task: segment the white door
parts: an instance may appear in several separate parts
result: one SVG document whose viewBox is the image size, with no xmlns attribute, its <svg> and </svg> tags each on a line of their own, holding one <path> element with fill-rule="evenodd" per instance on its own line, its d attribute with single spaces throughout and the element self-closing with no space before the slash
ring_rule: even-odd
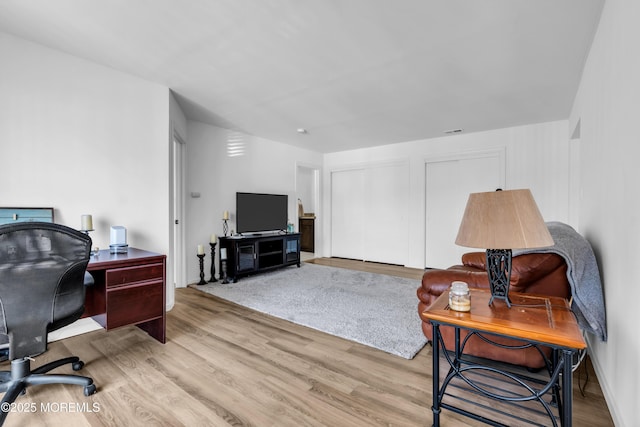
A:
<svg viewBox="0 0 640 427">
<path fill-rule="evenodd" d="M 362 168 L 356 170 L 334 171 L 331 175 L 331 256 L 364 260 L 365 206 L 366 200 L 364 192 L 365 184 L 365 172 Z"/>
<path fill-rule="evenodd" d="M 476 192 L 494 191 L 498 188 L 504 188 L 504 151 L 488 152 L 430 161 L 426 162 L 425 170 L 426 190 L 426 205 L 425 268 L 447 268 L 452 265 L 460 264 L 462 254 L 472 251 L 483 250 L 456 246 L 455 240 L 469 194 Z"/>
<path fill-rule="evenodd" d="M 364 244 L 364 255 L 366 261 L 380 262 L 392 264 L 405 265 L 407 261 L 408 251 L 408 231 L 409 169 L 407 164 L 403 163 L 373 166 L 367 170 L 367 188 L 365 192 L 367 196 L 366 215 L 364 220 L 358 219 L 366 224 L 366 228 Z"/>
<path fill-rule="evenodd" d="M 172 150 L 172 197 L 173 201 L 172 212 L 173 231 L 172 242 L 173 264 L 173 283 L 174 287 L 182 287 L 186 286 L 186 277 L 184 267 L 185 263 L 183 214 L 184 204 L 184 170 L 183 166 L 184 162 L 184 150 L 185 144 L 176 136 L 173 141 Z"/>
<path fill-rule="evenodd" d="M 408 226 L 409 174 L 407 164 L 403 162 L 373 165 L 365 168 L 332 172 L 331 191 L 331 216 L 332 256 L 402 265 L 406 264 L 408 251 Z"/>
</svg>

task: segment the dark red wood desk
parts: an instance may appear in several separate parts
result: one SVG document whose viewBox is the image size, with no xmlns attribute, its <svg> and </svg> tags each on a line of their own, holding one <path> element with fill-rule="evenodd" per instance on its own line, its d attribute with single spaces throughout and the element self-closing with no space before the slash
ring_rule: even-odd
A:
<svg viewBox="0 0 640 427">
<path fill-rule="evenodd" d="M 87 269 L 95 279 L 95 285 L 87 287 L 84 317 L 91 317 L 107 330 L 122 326 L 135 324 L 159 341 L 165 344 L 166 316 L 166 256 L 130 247 L 127 254 L 110 254 L 109 250 L 100 250 L 97 256 L 92 256 Z"/>
<path fill-rule="evenodd" d="M 552 425 L 557 426 L 557 420 L 552 407 L 557 407 L 562 427 L 570 427 L 572 422 L 572 356 L 578 351 L 587 347 L 568 302 L 561 298 L 510 292 L 512 308 L 508 308 L 503 301 L 495 301 L 489 306 L 490 293 L 486 290 L 471 289 L 471 312 L 459 312 L 451 310 L 448 304 L 448 292 L 443 293 L 421 316 L 425 320 L 429 320 L 433 329 L 433 423 L 435 427 L 440 426 L 440 411 L 444 408 L 489 424 L 499 426 L 503 424 L 472 412 L 468 403 L 461 407 L 444 402 L 446 390 L 454 379 L 461 379 L 479 394 L 490 399 L 518 404 L 524 402 L 538 402 L 548 416 Z M 521 341 L 523 345 L 510 348 L 546 346 L 553 349 L 552 360 L 547 360 L 548 381 L 535 381 L 538 386 L 529 385 L 529 378 L 509 369 L 493 367 L 482 361 L 465 358 L 464 351 L 466 340 L 474 334 L 488 342 L 506 348 L 490 340 L 493 335 L 513 338 Z M 517 393 L 490 390 L 471 376 L 477 373 L 492 372 L 521 388 Z M 440 325 L 455 327 L 455 350 L 451 353 L 446 351 L 440 332 Z M 440 383 L 440 350 L 450 367 L 441 385 Z M 552 404 L 544 400 L 549 391 L 553 394 Z M 469 333 L 461 340 L 460 329 Z M 517 425 L 523 425 L 525 420 L 519 419 Z"/>
</svg>

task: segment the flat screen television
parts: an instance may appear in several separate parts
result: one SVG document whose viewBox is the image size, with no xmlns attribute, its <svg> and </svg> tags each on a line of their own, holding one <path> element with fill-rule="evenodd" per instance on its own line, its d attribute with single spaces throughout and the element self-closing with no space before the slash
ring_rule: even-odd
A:
<svg viewBox="0 0 640 427">
<path fill-rule="evenodd" d="M 238 233 L 256 233 L 274 231 L 286 230 L 288 221 L 288 195 L 283 195 L 254 193 L 236 192 L 236 227 Z"/>
</svg>

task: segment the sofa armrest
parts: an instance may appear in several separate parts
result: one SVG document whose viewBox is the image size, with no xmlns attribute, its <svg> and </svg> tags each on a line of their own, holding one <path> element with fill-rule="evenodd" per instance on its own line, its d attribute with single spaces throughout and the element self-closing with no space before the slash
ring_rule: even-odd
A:
<svg viewBox="0 0 640 427">
<path fill-rule="evenodd" d="M 487 272 L 473 268 L 462 266 L 453 266 L 446 270 L 436 269 L 426 270 L 423 275 L 421 288 L 419 287 L 417 293 L 418 297 L 427 307 L 444 292 L 448 291 L 453 281 L 463 281 L 473 288 L 489 289 Z"/>
</svg>

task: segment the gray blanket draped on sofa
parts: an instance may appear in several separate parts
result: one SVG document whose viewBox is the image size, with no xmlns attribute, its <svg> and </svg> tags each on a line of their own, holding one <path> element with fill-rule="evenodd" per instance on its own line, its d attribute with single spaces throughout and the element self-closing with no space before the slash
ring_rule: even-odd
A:
<svg viewBox="0 0 640 427">
<path fill-rule="evenodd" d="M 603 291 L 598 266 L 591 246 L 587 240 L 568 225 L 560 222 L 546 222 L 547 226 L 554 241 L 554 246 L 543 248 L 513 250 L 513 256 L 529 253 L 555 253 L 561 255 L 568 264 L 567 277 L 571 287 L 573 299 L 572 308 L 577 317 L 578 322 L 583 329 L 593 333 L 603 341 L 607 341 L 606 318 Z"/>
</svg>

